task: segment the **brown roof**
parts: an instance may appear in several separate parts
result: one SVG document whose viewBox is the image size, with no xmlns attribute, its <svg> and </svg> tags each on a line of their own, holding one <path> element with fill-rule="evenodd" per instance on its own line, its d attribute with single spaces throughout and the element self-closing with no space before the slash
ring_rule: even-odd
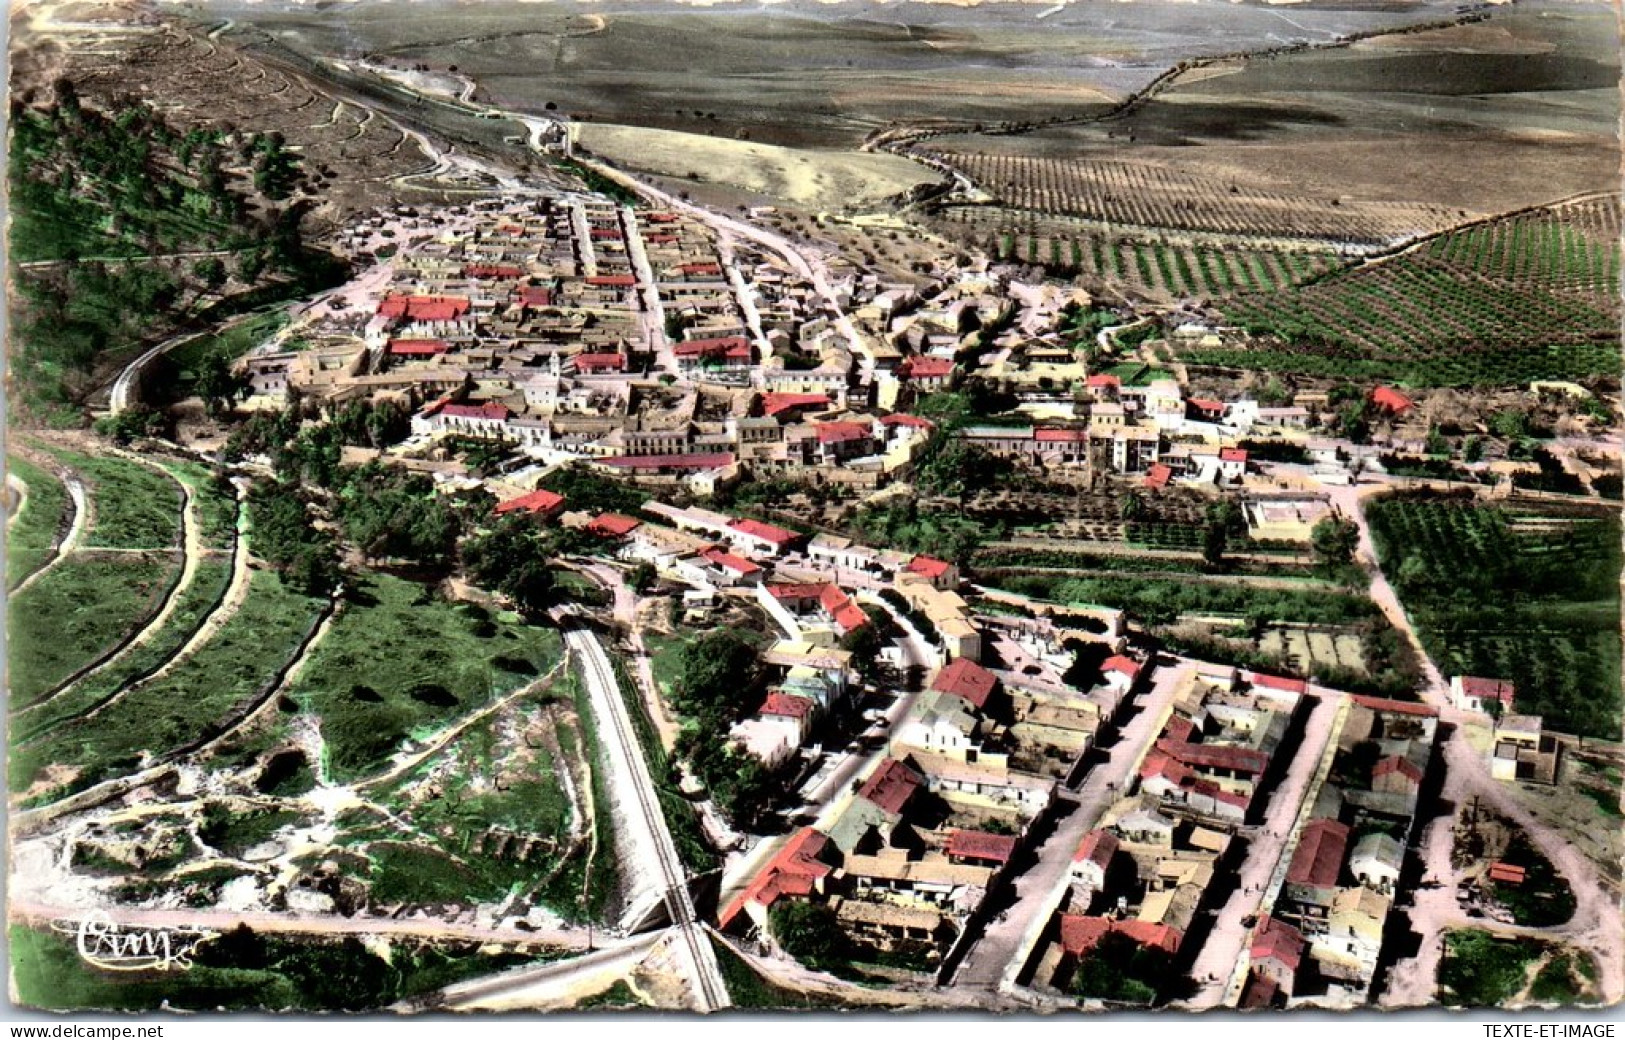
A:
<svg viewBox="0 0 1625 1040">
<path fill-rule="evenodd" d="M 1018 837 L 970 830 L 954 830 L 950 834 L 946 849 L 948 856 L 995 861 L 1002 864 L 1008 862 L 1014 854 L 1018 843 Z"/>
<path fill-rule="evenodd" d="M 940 671 L 932 683 L 932 689 L 962 698 L 979 710 L 984 707 L 998 682 L 993 673 L 972 661 L 962 657 L 956 659 Z"/>
<path fill-rule="evenodd" d="M 902 761 L 888 758 L 868 779 L 859 790 L 858 795 L 891 814 L 900 814 L 923 782 L 921 776 Z"/>
<path fill-rule="evenodd" d="M 1291 971 L 1297 972 L 1306 943 L 1303 935 L 1298 929 L 1273 917 L 1266 917 L 1255 931 L 1251 948 L 1251 956 L 1253 960 L 1275 959 Z"/>
<path fill-rule="evenodd" d="M 1306 826 L 1290 864 L 1286 879 L 1288 883 L 1328 889 L 1336 884 L 1345 856 L 1350 834 L 1349 827 L 1332 819 L 1317 819 Z"/>
</svg>

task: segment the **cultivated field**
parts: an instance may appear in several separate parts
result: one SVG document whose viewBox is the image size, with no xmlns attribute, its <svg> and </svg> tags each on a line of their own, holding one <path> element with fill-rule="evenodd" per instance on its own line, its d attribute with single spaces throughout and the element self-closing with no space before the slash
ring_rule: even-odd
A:
<svg viewBox="0 0 1625 1040">
<path fill-rule="evenodd" d="M 1261 295 L 1245 295 L 1220 307 L 1225 321 L 1267 338 L 1254 349 L 1187 350 L 1187 363 L 1324 375 L 1399 379 L 1421 385 L 1510 385 L 1537 379 L 1574 379 L 1617 374 L 1620 365 L 1618 301 L 1620 206 L 1618 196 L 1501 219 L 1434 239 L 1422 248 L 1303 286 Z"/>
</svg>

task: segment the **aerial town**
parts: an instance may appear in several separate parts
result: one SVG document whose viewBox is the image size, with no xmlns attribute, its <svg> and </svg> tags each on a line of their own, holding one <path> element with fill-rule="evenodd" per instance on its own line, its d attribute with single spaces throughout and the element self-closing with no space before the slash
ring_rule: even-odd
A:
<svg viewBox="0 0 1625 1040">
<path fill-rule="evenodd" d="M 966 127 L 897 124 L 866 139 L 861 155 L 910 167 L 921 180 L 885 201 L 824 207 L 609 157 L 593 119 L 495 101 L 454 64 L 296 52 L 224 17 L 45 3 L 19 9 L 26 37 L 12 268 L 40 281 L 20 296 L 7 491 L 11 1000 L 35 1008 L 535 1011 L 601 1009 L 1254 1010 L 1611 1005 L 1625 995 L 1620 889 L 1618 190 L 1558 191 L 1468 217 L 1433 199 L 1294 208 L 1287 223 L 1226 230 L 1180 208 L 1165 238 L 1115 239 L 1078 214 L 1045 225 L 1044 186 L 1001 195 L 1000 153 L 965 152 Z M 146 161 L 207 232 L 170 213 L 139 234 L 172 254 L 168 291 L 142 290 L 139 264 L 45 227 L 73 220 L 55 185 L 97 177 L 132 119 L 164 154 Z M 96 276 L 108 297 L 171 307 L 129 351 L 65 360 L 87 318 L 67 296 Z M 1520 15 L 1438 9 L 1392 41 L 1479 30 L 1535 33 Z M 1436 294 L 1440 325 L 1381 355 L 1373 330 L 1412 306 L 1399 287 Z M 126 934 L 182 943 L 180 957 L 87 947 L 87 914 Z M 303 102 L 302 123 L 260 123 L 242 81 Z M 1491 280 L 1559 302 L 1473 310 Z M 1277 195 L 1231 184 L 1237 207 L 1264 221 Z M 114 237 L 142 225 L 110 188 Z M 173 103 L 128 109 L 117 82 Z M 212 90 L 230 113 L 189 125 Z M 988 232 L 998 207 L 1030 222 Z M 1454 355 L 1428 334 L 1475 344 Z"/>
</svg>

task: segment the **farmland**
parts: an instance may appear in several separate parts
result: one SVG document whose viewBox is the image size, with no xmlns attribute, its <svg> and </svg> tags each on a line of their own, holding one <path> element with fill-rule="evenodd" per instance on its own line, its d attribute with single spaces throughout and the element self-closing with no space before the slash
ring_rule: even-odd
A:
<svg viewBox="0 0 1625 1040">
<path fill-rule="evenodd" d="M 1259 340 L 1252 349 L 1191 349 L 1182 353 L 1186 363 L 1320 375 L 1397 379 L 1417 385 L 1513 385 L 1537 379 L 1582 379 L 1619 372 L 1617 280 L 1620 204 L 1617 196 L 1493 221 L 1432 240 L 1421 249 L 1320 280 L 1314 284 L 1240 296 L 1220 307 L 1225 322 L 1244 327 Z"/>
<path fill-rule="evenodd" d="M 1408 496 L 1381 499 L 1366 506 L 1379 556 L 1419 631 L 1425 647 L 1446 675 L 1461 674 L 1509 680 L 1517 687 L 1517 711 L 1543 715 L 1548 726 L 1562 732 L 1618 739 L 1620 721 L 1619 620 L 1620 520 L 1612 510 L 1574 508 L 1565 510 L 1480 505 L 1464 499 Z"/>
<path fill-rule="evenodd" d="M 103 454 L 90 455 L 41 443 L 39 447 L 86 480 L 90 493 L 93 520 L 83 546 L 89 548 L 169 550 L 178 544 L 180 529 L 180 487 L 174 479 L 157 469 L 122 456 Z"/>
<path fill-rule="evenodd" d="M 1327 247 L 1368 248 L 1446 228 L 1455 222 L 1455 213 L 1440 207 L 1386 203 L 1353 203 L 1268 191 L 1166 166 L 1120 161 L 1076 161 L 1057 158 L 991 153 L 926 151 L 925 157 L 962 171 L 983 190 L 1011 207 L 1040 214 L 1081 218 L 1124 229 L 1153 229 L 1230 236 L 1298 241 Z"/>
</svg>

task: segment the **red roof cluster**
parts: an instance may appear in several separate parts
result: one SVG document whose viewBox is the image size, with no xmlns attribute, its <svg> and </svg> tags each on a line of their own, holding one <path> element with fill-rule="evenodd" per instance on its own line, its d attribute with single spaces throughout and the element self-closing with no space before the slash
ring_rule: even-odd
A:
<svg viewBox="0 0 1625 1040">
<path fill-rule="evenodd" d="M 440 409 L 440 413 L 448 417 L 470 418 L 499 421 L 506 421 L 513 415 L 509 407 L 497 402 L 487 402 L 480 404 L 446 404 Z"/>
<path fill-rule="evenodd" d="M 961 698 L 978 710 L 983 708 L 997 685 L 997 677 L 987 669 L 964 657 L 959 657 L 940 670 L 930 686 L 933 690 Z"/>
<path fill-rule="evenodd" d="M 618 353 L 581 353 L 574 356 L 574 366 L 578 372 L 625 371 L 627 360 L 625 355 Z"/>
<path fill-rule="evenodd" d="M 761 568 L 754 563 L 720 549 L 713 548 L 705 550 L 701 554 L 702 558 L 715 565 L 739 575 L 744 576 L 760 572 Z"/>
<path fill-rule="evenodd" d="M 387 352 L 393 356 L 432 356 L 446 353 L 449 349 L 449 345 L 446 341 L 438 339 L 390 339 Z"/>
<path fill-rule="evenodd" d="M 549 515 L 563 506 L 564 498 L 556 493 L 543 489 L 538 489 L 525 495 L 497 504 L 495 511 L 498 515 L 522 510 L 535 514 Z"/>
<path fill-rule="evenodd" d="M 610 457 L 597 460 L 602 464 L 621 469 L 644 470 L 671 470 L 702 471 L 722 468 L 734 464 L 734 454 L 727 452 L 714 453 L 663 454 L 649 455 L 630 455 Z"/>
<path fill-rule="evenodd" d="M 832 868 L 822 858 L 830 843 L 826 835 L 809 827 L 796 833 L 745 890 L 720 914 L 719 925 L 725 929 L 749 902 L 769 908 L 779 897 L 787 895 L 804 897 L 811 894 L 817 882 L 831 873 Z"/>
<path fill-rule="evenodd" d="M 814 702 L 807 698 L 789 694 L 779 690 L 775 690 L 770 692 L 758 714 L 764 717 L 773 716 L 801 719 L 811 715 L 815 706 Z"/>
<path fill-rule="evenodd" d="M 1108 933 L 1122 934 L 1142 946 L 1157 948 L 1171 954 L 1176 953 L 1182 940 L 1182 933 L 1174 927 L 1134 919 L 1114 920 L 1102 917 L 1064 914 L 1061 919 L 1061 941 L 1064 951 L 1073 956 L 1081 956 L 1093 950 Z"/>
<path fill-rule="evenodd" d="M 762 409 L 765 416 L 774 417 L 783 412 L 795 409 L 827 405 L 831 403 L 827 394 L 803 394 L 768 392 L 762 395 Z"/>
<path fill-rule="evenodd" d="M 969 830 L 956 829 L 951 831 L 945 849 L 947 855 L 956 858 L 983 860 L 1003 864 L 1012 859 L 1018 844 L 1018 837 L 1011 835 L 1005 835 Z"/>
<path fill-rule="evenodd" d="M 816 433 L 820 444 L 836 444 L 868 439 L 871 435 L 872 427 L 867 423 L 855 421 L 822 422 L 816 425 Z"/>
<path fill-rule="evenodd" d="M 1335 820 L 1323 818 L 1315 820 L 1306 826 L 1290 863 L 1286 879 L 1287 883 L 1317 888 L 1330 888 L 1336 885 L 1345 857 L 1350 835 L 1349 827 Z"/>
<path fill-rule="evenodd" d="M 776 526 L 748 518 L 742 518 L 728 524 L 731 529 L 768 542 L 780 548 L 784 547 L 796 541 L 799 536 L 795 533 Z"/>
<path fill-rule="evenodd" d="M 416 295 L 408 296 L 393 295 L 385 297 L 380 303 L 377 310 L 378 315 L 388 318 L 406 318 L 413 321 L 449 321 L 457 319 L 468 311 L 471 302 L 466 298 Z"/>
<path fill-rule="evenodd" d="M 859 789 L 858 796 L 869 801 L 888 813 L 896 815 L 901 813 L 915 793 L 923 784 L 923 778 L 904 762 L 888 757 Z"/>
<path fill-rule="evenodd" d="M 590 533 L 602 537 L 623 538 L 642 524 L 638 520 L 621 514 L 605 512 L 588 523 L 586 530 Z"/>
<path fill-rule="evenodd" d="M 1297 928 L 1273 917 L 1266 917 L 1255 931 L 1251 947 L 1251 957 L 1254 962 L 1271 959 L 1275 960 L 1294 974 L 1299 967 L 1306 944 L 1304 936 Z"/>
<path fill-rule="evenodd" d="M 923 555 L 915 555 L 907 565 L 908 572 L 919 575 L 933 581 L 947 574 L 952 565 L 946 561 Z"/>
</svg>

